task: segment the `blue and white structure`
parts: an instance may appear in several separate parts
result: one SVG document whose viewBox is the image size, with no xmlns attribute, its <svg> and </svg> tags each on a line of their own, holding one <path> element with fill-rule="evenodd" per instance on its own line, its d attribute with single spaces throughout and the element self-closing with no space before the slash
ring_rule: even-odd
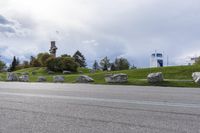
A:
<svg viewBox="0 0 200 133">
<path fill-rule="evenodd" d="M 158 53 L 156 52 L 151 55 L 150 63 L 150 67 L 163 67 L 164 65 L 164 57 L 162 53 Z"/>
</svg>

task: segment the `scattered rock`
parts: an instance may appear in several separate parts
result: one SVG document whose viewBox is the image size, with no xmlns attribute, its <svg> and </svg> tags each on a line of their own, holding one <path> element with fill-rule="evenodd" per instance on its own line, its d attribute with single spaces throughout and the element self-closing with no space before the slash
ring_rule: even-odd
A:
<svg viewBox="0 0 200 133">
<path fill-rule="evenodd" d="M 42 76 L 39 76 L 37 80 L 37 82 L 46 82 L 47 81 L 46 77 Z"/>
<path fill-rule="evenodd" d="M 200 84 L 200 72 L 194 72 L 192 75 L 192 77 L 195 83 Z"/>
<path fill-rule="evenodd" d="M 7 74 L 7 81 L 19 81 L 19 78 L 17 74 L 15 73 L 10 72 L 8 73 Z"/>
<path fill-rule="evenodd" d="M 64 82 L 64 76 L 58 75 L 57 76 L 53 76 L 53 82 L 62 82 L 60 83 Z"/>
<path fill-rule="evenodd" d="M 55 72 L 51 71 L 46 72 L 49 74 L 55 74 Z"/>
<path fill-rule="evenodd" d="M 147 77 L 147 81 L 150 83 L 154 83 L 161 82 L 165 79 L 163 79 L 163 75 L 162 72 L 158 72 L 156 73 L 150 73 Z"/>
<path fill-rule="evenodd" d="M 24 82 L 29 82 L 29 75 L 23 75 L 19 77 L 19 81 Z"/>
<path fill-rule="evenodd" d="M 73 72 L 69 71 L 63 71 L 63 74 L 71 74 Z"/>
<path fill-rule="evenodd" d="M 112 75 L 114 74 L 109 74 L 105 75 L 105 81 L 108 83 L 123 83 L 128 82 L 128 75 L 127 74 L 119 73 L 121 74 L 116 74 Z"/>
<path fill-rule="evenodd" d="M 90 77 L 86 75 L 83 75 L 79 76 L 76 80 L 77 83 L 84 83 L 95 82 L 93 81 L 95 80 Z"/>
</svg>

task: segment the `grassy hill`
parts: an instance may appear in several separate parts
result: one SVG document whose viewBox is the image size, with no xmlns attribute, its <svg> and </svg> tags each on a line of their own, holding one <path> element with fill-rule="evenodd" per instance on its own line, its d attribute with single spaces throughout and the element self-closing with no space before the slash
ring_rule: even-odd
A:
<svg viewBox="0 0 200 133">
<path fill-rule="evenodd" d="M 87 75 L 91 77 L 95 80 L 94 84 L 106 84 L 104 80 L 104 78 L 105 74 L 112 73 L 123 73 L 128 74 L 129 79 L 128 83 L 123 84 L 126 85 L 145 85 L 164 86 L 170 86 L 189 87 L 198 87 L 200 86 L 192 82 L 192 78 L 191 76 L 193 72 L 200 71 L 200 66 L 173 66 L 173 67 L 153 68 L 138 69 L 132 70 L 117 71 L 109 72 L 105 72 L 99 71 L 94 73 L 90 73 L 88 69 L 79 68 L 79 71 L 82 71 L 82 73 L 77 73 L 65 75 L 65 82 L 68 83 L 75 83 L 76 78 L 80 75 L 84 74 Z M 52 82 L 53 80 L 52 76 L 55 75 L 64 75 L 61 73 L 57 73 L 50 75 L 47 72 L 45 68 L 26 68 L 28 69 L 24 69 L 16 71 L 15 72 L 19 74 L 24 72 L 28 72 L 29 73 L 31 82 L 33 82 L 37 81 L 37 77 L 40 76 L 44 76 L 46 77 L 48 82 Z M 164 82 L 156 84 L 149 84 L 146 80 L 147 75 L 153 72 L 163 72 L 165 80 Z M 0 73 L 0 75 L 3 79 L 4 81 L 6 78 L 6 73 Z"/>
</svg>

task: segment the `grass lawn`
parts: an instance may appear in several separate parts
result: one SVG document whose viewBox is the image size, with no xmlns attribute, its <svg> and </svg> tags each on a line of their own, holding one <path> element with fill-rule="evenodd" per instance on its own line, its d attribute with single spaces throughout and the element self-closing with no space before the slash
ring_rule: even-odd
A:
<svg viewBox="0 0 200 133">
<path fill-rule="evenodd" d="M 79 68 L 79 71 L 83 72 L 81 73 L 77 73 L 65 75 L 65 82 L 68 83 L 75 83 L 76 78 L 82 74 L 87 75 L 93 78 L 96 81 L 92 84 L 106 84 L 104 78 L 105 74 L 114 73 L 123 73 L 127 74 L 129 78 L 127 83 L 122 84 L 125 85 L 137 85 L 150 86 L 148 85 L 157 86 L 164 86 L 183 87 L 200 87 L 200 86 L 192 82 L 192 78 L 191 76 L 193 72 L 197 72 L 200 71 L 200 66 L 196 65 L 197 66 L 175 66 L 171 67 L 155 68 L 150 68 L 138 69 L 130 70 L 118 71 L 106 72 L 98 71 L 94 73 L 90 73 L 88 69 L 83 68 Z M 53 76 L 56 75 L 64 75 L 61 73 L 57 73 L 49 75 L 46 71 L 46 69 L 42 67 L 40 68 L 29 68 L 16 71 L 14 72 L 19 73 L 28 72 L 30 76 L 30 81 L 32 82 L 36 82 L 39 75 L 40 76 L 44 76 L 47 78 L 47 82 L 52 82 L 53 80 Z M 146 79 L 147 75 L 153 72 L 163 72 L 165 80 L 166 81 L 156 84 L 149 84 Z M 2 78 L 2 80 L 6 80 L 6 73 L 0 73 L 0 75 Z M 34 72 L 36 74 L 31 74 Z"/>
</svg>

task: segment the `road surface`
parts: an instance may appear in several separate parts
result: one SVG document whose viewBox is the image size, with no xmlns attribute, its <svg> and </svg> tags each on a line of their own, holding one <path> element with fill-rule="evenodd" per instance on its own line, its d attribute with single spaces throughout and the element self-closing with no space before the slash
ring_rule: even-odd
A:
<svg viewBox="0 0 200 133">
<path fill-rule="evenodd" d="M 0 133 L 200 133 L 200 89 L 194 88 L 174 88 L 152 87 L 124 86 L 98 85 L 71 84 L 35 83 L 12 83 L 0 82 Z"/>
</svg>

